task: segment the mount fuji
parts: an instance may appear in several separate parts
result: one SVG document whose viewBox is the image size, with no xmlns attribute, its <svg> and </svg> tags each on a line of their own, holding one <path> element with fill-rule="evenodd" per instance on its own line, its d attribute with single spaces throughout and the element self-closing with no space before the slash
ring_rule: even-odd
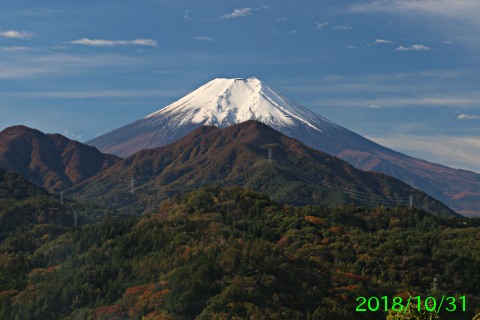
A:
<svg viewBox="0 0 480 320">
<path fill-rule="evenodd" d="M 454 169 L 411 157 L 382 146 L 355 133 L 305 108 L 256 78 L 242 79 L 231 79 L 219 78 L 211 81 L 172 104 L 139 120 L 86 142 L 104 152 L 126 157 L 140 150 L 162 146 L 178 140 L 202 125 L 212 125 L 223 128 L 250 120 L 257 120 L 288 136 L 296 139 L 313 148 L 335 155 L 361 169 L 385 173 L 393 176 L 419 189 L 444 202 L 459 213 L 467 215 L 480 215 L 480 175 L 469 171 Z"/>
</svg>

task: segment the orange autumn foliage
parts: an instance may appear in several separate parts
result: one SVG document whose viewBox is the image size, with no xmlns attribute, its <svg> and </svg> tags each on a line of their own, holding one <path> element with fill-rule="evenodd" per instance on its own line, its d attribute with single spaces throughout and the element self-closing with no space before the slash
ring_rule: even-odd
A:
<svg viewBox="0 0 480 320">
<path fill-rule="evenodd" d="M 306 220 L 310 222 L 315 223 L 317 225 L 321 224 L 322 226 L 325 223 L 323 219 L 317 218 L 313 216 L 306 216 L 305 219 Z"/>
<path fill-rule="evenodd" d="M 345 234 L 346 232 L 340 227 L 335 227 L 328 229 L 328 231 L 340 234 L 341 235 Z"/>
<path fill-rule="evenodd" d="M 94 315 L 94 319 L 97 320 L 111 319 L 112 318 L 126 316 L 130 318 L 135 318 L 142 313 L 145 309 L 154 311 L 147 315 L 146 319 L 154 320 L 159 319 L 165 319 L 163 320 L 174 319 L 168 317 L 160 316 L 164 296 L 170 291 L 163 287 L 168 284 L 168 281 L 162 281 L 156 284 L 152 283 L 150 284 L 132 287 L 127 289 L 123 295 L 123 301 L 119 304 L 110 307 L 106 306 L 98 308 Z"/>
</svg>

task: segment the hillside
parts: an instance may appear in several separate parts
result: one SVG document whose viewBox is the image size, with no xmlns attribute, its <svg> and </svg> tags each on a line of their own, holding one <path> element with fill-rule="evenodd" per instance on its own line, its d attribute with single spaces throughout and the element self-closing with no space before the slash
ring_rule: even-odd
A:
<svg viewBox="0 0 480 320">
<path fill-rule="evenodd" d="M 207 83 L 175 102 L 145 117 L 86 142 L 102 151 L 127 157 L 142 149 L 159 147 L 176 141 L 202 125 L 212 125 L 223 128 L 250 120 L 257 120 L 290 137 L 298 140 L 308 146 L 338 157 L 363 170 L 380 172 L 393 176 L 441 201 L 460 214 L 469 215 L 480 215 L 480 174 L 452 168 L 412 157 L 380 145 L 327 119 L 295 102 L 257 78 L 247 79 L 236 78 L 232 79 L 218 78 Z"/>
<path fill-rule="evenodd" d="M 22 126 L 12 126 L 0 132 L 0 167 L 17 172 L 23 176 L 49 191 L 57 194 L 89 178 L 111 166 L 121 159 L 117 156 L 101 153 L 95 148 L 67 138 L 59 134 L 45 134 L 37 130 Z"/>
<path fill-rule="evenodd" d="M 480 311 L 480 279 L 478 275 L 480 250 L 480 220 L 449 218 L 429 214 L 414 208 L 399 207 L 394 209 L 379 207 L 372 209 L 351 206 L 334 208 L 319 206 L 291 207 L 272 202 L 267 196 L 238 188 L 205 188 L 185 195 L 164 201 L 157 212 L 142 217 L 116 220 L 107 216 L 102 223 L 87 226 L 59 235 L 52 234 L 40 242 L 40 236 L 30 235 L 23 241 L 32 245 L 32 251 L 22 252 L 12 242 L 7 248 L 0 242 L 0 318 L 5 319 L 133 319 L 218 320 L 223 319 L 384 320 L 386 315 L 383 302 L 379 311 L 357 312 L 359 297 L 388 297 L 388 310 L 392 307 L 393 297 L 401 297 L 405 306 L 409 295 L 436 298 L 465 296 L 466 307 L 464 312 L 459 303 L 456 312 L 440 311 L 439 316 L 451 320 L 469 320 Z M 8 273 L 8 265 L 16 261 L 18 274 Z M 438 289 L 433 291 L 433 277 L 438 278 Z"/>
<path fill-rule="evenodd" d="M 78 203 L 69 199 L 62 201 L 57 197 L 49 193 L 44 189 L 38 186 L 14 172 L 5 170 L 0 167 L 0 242 L 5 239 L 33 229 L 42 230 L 42 226 L 49 225 L 51 226 L 46 228 L 52 232 L 64 232 L 68 230 L 61 227 L 70 228 L 74 226 L 74 212 L 78 212 L 78 225 L 96 222 L 102 219 L 105 214 L 115 214 L 113 210 L 108 209 L 92 204 L 84 204 Z M 58 226 L 60 228 L 51 228 L 52 225 Z"/>
<path fill-rule="evenodd" d="M 273 200 L 294 205 L 319 204 L 334 206 L 351 204 L 374 206 L 379 204 L 393 206 L 400 204 L 408 204 L 408 199 L 411 194 L 415 202 L 431 210 L 447 216 L 456 214 L 440 202 L 394 178 L 382 174 L 362 171 L 339 159 L 306 146 L 300 142 L 286 136 L 258 121 L 249 121 L 222 129 L 212 126 L 201 127 L 185 137 L 166 146 L 154 149 L 143 150 L 123 160 L 101 173 L 69 190 L 67 194 L 81 201 L 95 202 L 133 212 L 153 212 L 163 199 L 214 184 L 222 186 L 240 186 L 268 194 Z M 272 149 L 273 161 L 268 161 L 268 149 Z M 134 178 L 134 193 L 131 192 L 131 182 Z"/>
</svg>

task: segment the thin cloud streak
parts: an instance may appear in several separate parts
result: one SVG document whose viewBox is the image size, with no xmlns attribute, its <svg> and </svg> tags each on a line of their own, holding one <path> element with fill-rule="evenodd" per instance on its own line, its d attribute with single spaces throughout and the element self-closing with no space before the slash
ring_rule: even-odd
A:
<svg viewBox="0 0 480 320">
<path fill-rule="evenodd" d="M 33 36 L 33 33 L 29 32 L 23 32 L 12 30 L 7 30 L 9 31 L 4 31 L 0 32 L 0 35 L 4 37 L 12 38 L 25 39 L 29 38 Z"/>
<path fill-rule="evenodd" d="M 19 96 L 41 98 L 77 99 L 100 98 L 131 98 L 154 97 L 176 97 L 186 92 L 183 90 L 178 90 L 117 90 L 95 91 L 80 91 L 58 92 L 31 92 L 9 93 L 0 94 L 0 96 Z"/>
<path fill-rule="evenodd" d="M 470 115 L 465 114 L 461 114 L 456 118 L 459 120 L 476 120 L 480 119 L 480 116 Z"/>
<path fill-rule="evenodd" d="M 200 37 L 195 37 L 191 38 L 194 40 L 205 41 L 211 41 L 209 42 L 213 41 L 213 39 L 209 37 L 205 36 L 198 36 Z"/>
<path fill-rule="evenodd" d="M 388 40 L 380 39 L 376 39 L 374 43 L 375 44 L 392 44 L 395 42 Z"/>
<path fill-rule="evenodd" d="M 378 12 L 398 14 L 409 14 L 418 13 L 437 16 L 458 20 L 464 22 L 466 21 L 480 28 L 480 21 L 478 18 L 480 15 L 480 2 L 476 0 L 402 0 L 380 1 L 376 0 L 367 3 L 355 4 L 351 7 L 351 11 L 356 12 Z"/>
<path fill-rule="evenodd" d="M 91 46 L 114 46 L 118 45 L 127 46 L 147 46 L 156 47 L 158 46 L 157 41 L 149 39 L 138 39 L 130 41 L 118 40 L 107 40 L 95 39 L 93 40 L 86 38 L 75 40 L 70 42 L 73 44 L 77 44 Z"/>
<path fill-rule="evenodd" d="M 253 15 L 252 11 L 254 10 L 252 8 L 244 7 L 246 8 L 236 9 L 232 12 L 232 13 L 221 16 L 220 19 L 228 19 L 241 17 L 245 17 L 249 15 Z"/>
<path fill-rule="evenodd" d="M 415 106 L 434 107 L 443 106 L 447 107 L 470 106 L 480 103 L 480 99 L 470 99 L 450 97 L 435 97 L 413 98 L 390 97 L 379 99 L 357 99 L 359 98 L 351 99 L 328 99 L 317 101 L 314 106 L 359 107 L 365 107 L 375 105 L 385 107 L 404 107 Z"/>
<path fill-rule="evenodd" d="M 395 0 L 391 1 L 374 1 L 364 4 L 355 4 L 350 8 L 354 11 L 362 11 L 366 12 L 377 11 L 389 11 L 393 10 L 400 11 L 412 11 L 456 17 L 463 15 L 472 15 L 470 14 L 478 15 L 480 12 L 480 3 L 475 0 L 454 0 L 456 1 L 448 0 Z"/>
<path fill-rule="evenodd" d="M 116 54 L 96 55 L 75 55 L 55 53 L 51 54 L 30 54 L 30 50 L 20 50 L 6 60 L 0 62 L 0 79 L 14 79 L 29 78 L 37 76 L 45 77 L 46 74 L 55 75 L 62 75 L 83 73 L 98 69 L 100 67 L 126 67 L 140 65 L 144 62 L 136 58 Z"/>
<path fill-rule="evenodd" d="M 480 140 L 478 137 L 462 136 L 424 136 L 400 134 L 401 135 L 381 136 L 367 136 L 365 137 L 387 147 L 433 162 L 455 167 L 474 171 L 480 174 L 480 167 L 478 161 L 480 157 Z"/>
<path fill-rule="evenodd" d="M 27 47 L 21 46 L 15 46 L 13 47 L 1 47 L 0 50 L 4 51 L 8 51 L 12 52 L 19 51 L 31 50 L 32 49 Z"/>
<path fill-rule="evenodd" d="M 415 44 L 416 45 L 414 45 L 407 47 L 401 46 L 396 49 L 396 51 L 427 51 L 431 50 L 431 48 L 427 46 Z"/>
<path fill-rule="evenodd" d="M 349 26 L 340 25 L 338 26 L 333 27 L 333 29 L 340 30 L 350 30 L 353 28 Z"/>
<path fill-rule="evenodd" d="M 17 79 L 28 78 L 44 74 L 59 72 L 54 69 L 46 67 L 46 68 L 39 67 L 17 66 L 12 66 L 8 65 L 0 64 L 0 79 Z"/>
<path fill-rule="evenodd" d="M 318 21 L 316 24 L 316 28 L 318 29 L 322 29 L 330 24 L 329 22 L 319 23 Z"/>
</svg>

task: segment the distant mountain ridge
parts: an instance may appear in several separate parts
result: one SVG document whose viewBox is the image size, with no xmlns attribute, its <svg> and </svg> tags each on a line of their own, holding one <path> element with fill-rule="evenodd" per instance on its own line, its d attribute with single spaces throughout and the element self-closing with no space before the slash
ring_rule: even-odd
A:
<svg viewBox="0 0 480 320">
<path fill-rule="evenodd" d="M 118 156 L 102 153 L 95 148 L 65 137 L 59 134 L 47 134 L 35 129 L 20 125 L 10 127 L 0 132 L 0 167 L 16 172 L 51 192 L 58 193 L 95 175 L 121 160 Z"/>
<path fill-rule="evenodd" d="M 134 212 L 151 212 L 158 209 L 161 201 L 178 193 L 183 194 L 201 187 L 213 185 L 243 187 L 268 194 L 274 200 L 294 205 L 319 204 L 331 206 L 354 204 L 372 206 L 385 204 L 379 198 L 385 199 L 390 205 L 409 204 L 404 199 L 412 194 L 415 200 L 424 203 L 429 209 L 447 216 L 456 214 L 440 202 L 394 178 L 383 174 L 356 169 L 345 161 L 309 147 L 297 140 L 290 138 L 260 122 L 251 120 L 222 129 L 213 126 L 202 126 L 181 139 L 162 147 L 140 151 L 68 191 L 68 195 L 78 200 L 99 203 Z M 275 161 L 268 162 L 268 149 L 272 150 Z M 132 194 L 131 179 L 134 179 L 135 188 Z M 360 195 L 368 194 L 368 199 Z M 324 187 L 328 184 L 335 187 Z"/>
<path fill-rule="evenodd" d="M 168 106 L 139 120 L 86 142 L 102 151 L 125 157 L 143 149 L 159 147 L 180 139 L 195 129 L 203 125 L 213 125 L 222 128 L 249 120 L 258 120 L 290 137 L 297 139 L 309 146 L 339 157 L 361 169 L 381 172 L 394 176 L 442 201 L 461 214 L 472 215 L 480 215 L 480 174 L 451 168 L 411 157 L 382 146 L 328 120 L 296 103 L 256 78 L 242 79 L 215 79 Z"/>
</svg>

